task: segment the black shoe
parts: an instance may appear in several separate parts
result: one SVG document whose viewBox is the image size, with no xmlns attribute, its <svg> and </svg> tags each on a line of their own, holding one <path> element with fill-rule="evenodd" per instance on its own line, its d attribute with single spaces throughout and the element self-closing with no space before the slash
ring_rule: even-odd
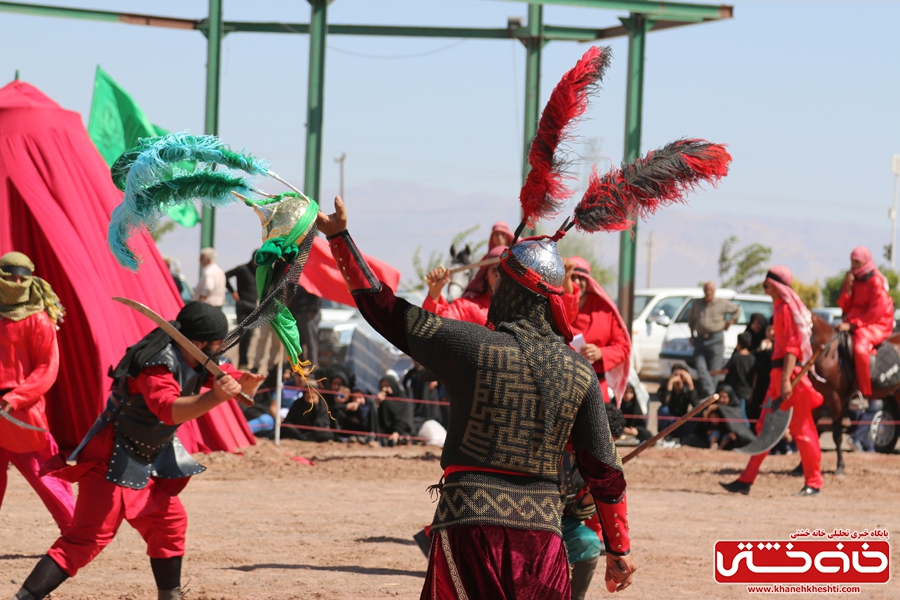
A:
<svg viewBox="0 0 900 600">
<path fill-rule="evenodd" d="M 800 491 L 793 495 L 797 496 L 806 497 L 816 496 L 820 493 L 820 489 L 814 488 L 808 485 L 803 487 Z"/>
<path fill-rule="evenodd" d="M 736 480 L 730 483 L 725 483 L 719 482 L 720 486 L 726 490 L 733 493 L 740 493 L 744 495 L 748 495 L 751 488 L 751 484 L 746 483 Z"/>
</svg>

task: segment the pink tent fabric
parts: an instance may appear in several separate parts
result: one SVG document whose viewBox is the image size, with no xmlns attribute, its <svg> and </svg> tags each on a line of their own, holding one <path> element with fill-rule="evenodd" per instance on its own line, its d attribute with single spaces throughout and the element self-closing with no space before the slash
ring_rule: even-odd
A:
<svg viewBox="0 0 900 600">
<path fill-rule="evenodd" d="M 340 272 L 332 255 L 327 241 L 321 237 L 317 236 L 310 251 L 309 257 L 299 280 L 299 284 L 310 293 L 332 301 L 351 306 L 357 305 L 348 290 L 346 282 Z M 386 263 L 367 255 L 363 255 L 376 277 L 396 291 L 400 278 L 400 272 Z"/>
<path fill-rule="evenodd" d="M 110 297 L 123 296 L 143 302 L 165 317 L 173 319 L 182 305 L 172 279 L 149 235 L 136 235 L 131 239 L 144 262 L 137 274 L 120 267 L 107 248 L 106 235 L 110 214 L 123 197 L 111 182 L 107 167 L 89 137 L 78 114 L 62 108 L 32 85 L 17 81 L 0 89 L 0 254 L 14 250 L 26 253 L 36 265 L 36 275 L 46 279 L 54 288 L 68 312 L 59 332 L 61 362 L 58 380 L 48 394 L 47 413 L 51 431 L 62 449 L 74 448 L 103 409 L 111 382 L 106 372 L 119 361 L 126 348 L 154 328 L 150 321 Z M 188 450 L 231 450 L 256 443 L 236 404 L 222 405 L 185 430 Z"/>
</svg>

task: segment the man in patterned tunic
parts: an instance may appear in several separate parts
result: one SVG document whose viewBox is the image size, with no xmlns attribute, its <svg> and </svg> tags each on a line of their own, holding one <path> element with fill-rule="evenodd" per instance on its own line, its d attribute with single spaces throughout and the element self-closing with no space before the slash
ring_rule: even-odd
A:
<svg viewBox="0 0 900 600">
<path fill-rule="evenodd" d="M 349 235 L 343 202 L 337 198 L 334 215 L 319 214 L 317 226 L 328 238 L 332 252 L 364 317 L 380 333 L 445 383 L 451 402 L 451 416 L 441 462 L 444 469 L 440 497 L 432 526 L 433 537 L 428 572 L 421 598 L 569 599 L 571 593 L 565 548 L 562 540 L 559 465 L 565 445 L 571 439 L 577 464 L 596 501 L 608 550 L 606 580 L 610 592 L 631 586 L 635 565 L 630 553 L 624 475 L 610 432 L 598 381 L 589 362 L 569 348 L 564 338 L 571 335 L 561 297 L 564 268 L 552 238 L 525 238 L 505 252 L 486 327 L 440 317 L 397 298 L 389 287 L 376 279 Z"/>
</svg>

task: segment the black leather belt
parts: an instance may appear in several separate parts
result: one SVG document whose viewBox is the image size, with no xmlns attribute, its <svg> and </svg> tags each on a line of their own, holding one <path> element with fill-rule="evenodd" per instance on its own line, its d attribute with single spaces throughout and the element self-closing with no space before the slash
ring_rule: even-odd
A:
<svg viewBox="0 0 900 600">
<path fill-rule="evenodd" d="M 772 360 L 771 365 L 772 368 L 783 368 L 784 366 L 784 358 L 780 358 L 778 359 Z"/>
<path fill-rule="evenodd" d="M 723 331 L 716 331 L 718 332 L 706 333 L 698 333 L 698 337 L 705 340 L 717 335 L 723 334 Z"/>
</svg>

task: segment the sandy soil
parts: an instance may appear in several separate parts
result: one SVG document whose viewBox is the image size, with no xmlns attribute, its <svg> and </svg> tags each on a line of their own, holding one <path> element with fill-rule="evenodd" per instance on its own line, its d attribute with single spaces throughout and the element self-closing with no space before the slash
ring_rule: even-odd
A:
<svg viewBox="0 0 900 600">
<path fill-rule="evenodd" d="M 190 600 L 418 598 L 427 563 L 410 537 L 431 519 L 433 508 L 425 488 L 441 476 L 437 455 L 425 448 L 381 449 L 287 441 L 279 448 L 268 441 L 237 456 L 219 453 L 197 457 L 210 470 L 194 479 L 181 496 L 191 515 L 184 577 Z M 734 479 L 746 460 L 732 453 L 681 448 L 672 450 L 651 449 L 627 467 L 634 554 L 639 566 L 635 585 L 622 595 L 627 598 L 749 598 L 744 586 L 723 586 L 713 583 L 713 543 L 718 539 L 785 539 L 798 528 L 888 529 L 893 537 L 900 534 L 898 503 L 900 456 L 848 454 L 847 475 L 839 478 L 827 473 L 824 491 L 817 499 L 792 498 L 803 482 L 787 474 L 799 462 L 795 456 L 768 458 L 750 496 L 733 496 L 721 491 L 716 482 Z M 16 471 L 11 471 L 9 488 L 0 513 L 0 598 L 9 598 L 58 533 L 41 502 Z M 155 599 L 155 588 L 141 538 L 125 524 L 116 539 L 96 560 L 52 595 L 52 599 Z M 864 586 L 861 598 L 899 598 L 900 586 L 896 580 L 884 586 Z M 589 598 L 605 597 L 601 582 L 595 580 Z M 298 454 L 314 460 L 314 467 L 290 459 Z M 825 469 L 833 469 L 834 453 L 824 453 Z M 897 543 L 893 545 L 892 563 L 900 559 Z"/>
</svg>

